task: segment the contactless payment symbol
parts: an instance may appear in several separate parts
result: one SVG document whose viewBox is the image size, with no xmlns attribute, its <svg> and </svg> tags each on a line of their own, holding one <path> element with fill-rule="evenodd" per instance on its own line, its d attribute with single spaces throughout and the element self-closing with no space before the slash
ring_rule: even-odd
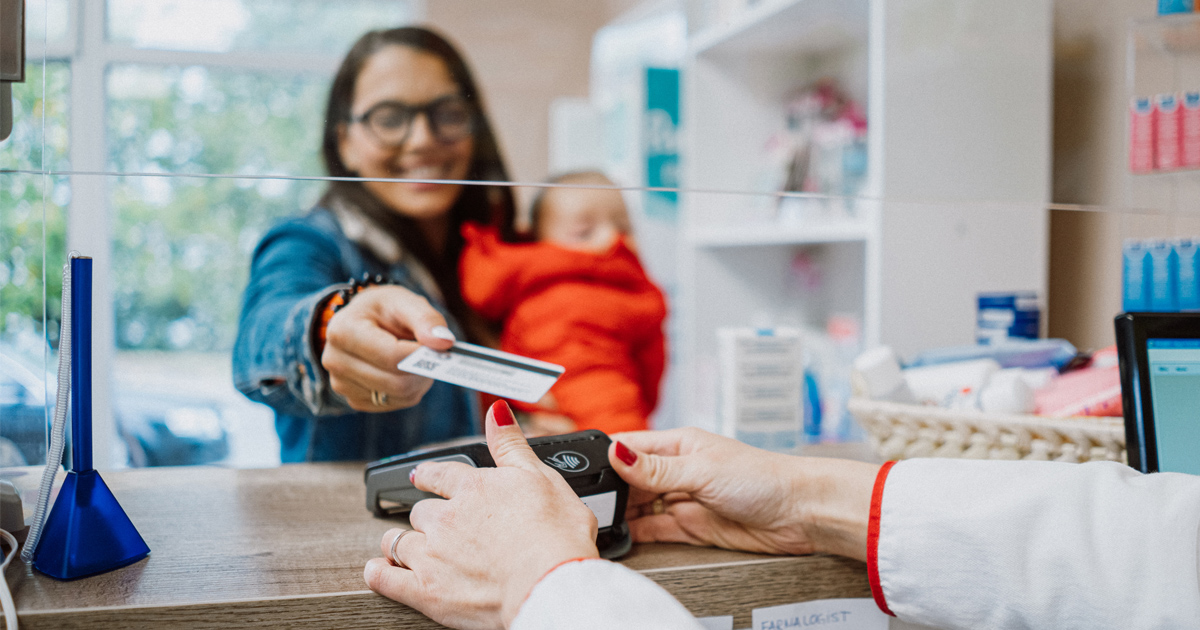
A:
<svg viewBox="0 0 1200 630">
<path fill-rule="evenodd" d="M 562 471 L 570 473 L 579 472 L 588 468 L 590 464 L 589 460 L 581 454 L 573 451 L 562 451 L 542 460 L 547 464 Z"/>
</svg>

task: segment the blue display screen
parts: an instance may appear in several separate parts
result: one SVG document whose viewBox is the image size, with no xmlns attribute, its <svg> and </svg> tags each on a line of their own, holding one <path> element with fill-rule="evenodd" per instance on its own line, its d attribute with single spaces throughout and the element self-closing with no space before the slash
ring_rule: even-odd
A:
<svg viewBox="0 0 1200 630">
<path fill-rule="evenodd" d="M 1163 472 L 1180 472 L 1200 475 L 1200 339 L 1148 339 L 1147 346 L 1155 435 L 1158 457 L 1158 469 Z"/>
</svg>

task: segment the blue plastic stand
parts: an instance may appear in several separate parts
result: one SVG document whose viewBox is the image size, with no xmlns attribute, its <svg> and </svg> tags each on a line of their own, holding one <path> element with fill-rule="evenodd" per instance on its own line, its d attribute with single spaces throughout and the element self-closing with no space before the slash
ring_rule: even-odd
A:
<svg viewBox="0 0 1200 630">
<path fill-rule="evenodd" d="M 52 577 L 64 580 L 76 579 L 117 569 L 146 557 L 150 550 L 92 464 L 91 367 L 92 258 L 71 258 L 71 331 L 72 337 L 71 368 L 71 467 L 47 520 L 34 559 L 35 568 Z"/>
</svg>

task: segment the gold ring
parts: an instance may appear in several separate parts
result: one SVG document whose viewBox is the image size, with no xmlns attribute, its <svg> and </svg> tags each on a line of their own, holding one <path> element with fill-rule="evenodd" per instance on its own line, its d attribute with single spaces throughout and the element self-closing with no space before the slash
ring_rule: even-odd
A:
<svg viewBox="0 0 1200 630">
<path fill-rule="evenodd" d="M 656 515 L 660 515 L 666 513 L 665 503 L 662 497 L 659 497 L 652 502 L 651 506 L 652 514 Z"/>
<path fill-rule="evenodd" d="M 396 549 L 398 543 L 402 537 L 414 531 L 410 529 L 402 529 L 394 538 L 390 546 L 389 556 L 393 564 L 398 567 L 404 569 L 411 569 L 408 566 L 396 557 Z"/>
<path fill-rule="evenodd" d="M 372 403 L 376 406 L 382 406 L 386 405 L 388 398 L 388 394 L 375 390 L 371 390 L 371 397 Z"/>
</svg>

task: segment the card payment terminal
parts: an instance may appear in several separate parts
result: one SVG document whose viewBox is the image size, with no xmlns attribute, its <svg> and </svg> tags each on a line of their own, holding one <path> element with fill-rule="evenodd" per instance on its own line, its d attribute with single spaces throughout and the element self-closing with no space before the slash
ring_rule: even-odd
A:
<svg viewBox="0 0 1200 630">
<path fill-rule="evenodd" d="M 602 557 L 612 559 L 627 553 L 631 547 L 631 538 L 625 515 L 629 487 L 609 464 L 607 454 L 611 439 L 601 431 L 589 430 L 563 435 L 531 438 L 528 443 L 539 458 L 562 475 L 571 487 L 596 516 L 599 525 L 597 547 Z M 377 516 L 408 513 L 417 501 L 437 496 L 417 489 L 409 482 L 409 474 L 420 463 L 436 461 L 458 461 L 474 467 L 496 467 L 485 441 L 464 445 L 411 452 L 387 458 L 368 464 L 365 471 L 366 507 Z"/>
</svg>

